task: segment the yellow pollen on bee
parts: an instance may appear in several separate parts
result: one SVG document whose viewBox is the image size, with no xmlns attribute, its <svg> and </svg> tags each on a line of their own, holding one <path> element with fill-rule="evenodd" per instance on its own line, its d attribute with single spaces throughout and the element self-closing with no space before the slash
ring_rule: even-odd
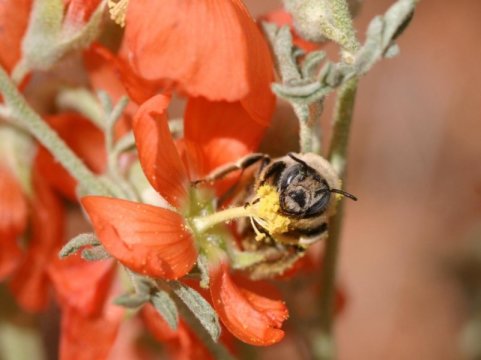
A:
<svg viewBox="0 0 481 360">
<path fill-rule="evenodd" d="M 129 0 L 108 0 L 107 4 L 108 6 L 111 19 L 117 24 L 124 28 L 125 25 L 126 13 Z"/>
<path fill-rule="evenodd" d="M 256 192 L 256 199 L 252 202 L 244 206 L 229 208 L 211 214 L 198 216 L 191 219 L 192 228 L 197 232 L 203 232 L 217 224 L 227 222 L 244 217 L 250 218 L 253 229 L 256 234 L 256 239 L 259 241 L 265 238 L 266 235 L 257 228 L 256 224 L 262 227 L 267 233 L 272 235 L 285 233 L 289 230 L 290 220 L 289 218 L 280 214 L 280 203 L 279 194 L 273 186 L 267 185 L 262 185 Z"/>
<path fill-rule="evenodd" d="M 275 187 L 268 185 L 263 185 L 257 190 L 256 194 L 259 201 L 254 205 L 256 214 L 255 219 L 271 234 L 279 234 L 287 232 L 291 220 L 287 217 L 279 214 L 280 206 L 279 194 Z M 260 241 L 263 238 L 257 233 L 256 240 L 258 236 Z"/>
</svg>

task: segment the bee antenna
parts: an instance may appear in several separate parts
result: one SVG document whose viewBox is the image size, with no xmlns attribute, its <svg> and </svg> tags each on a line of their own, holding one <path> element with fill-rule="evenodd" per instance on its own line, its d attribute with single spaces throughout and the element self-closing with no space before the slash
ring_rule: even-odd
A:
<svg viewBox="0 0 481 360">
<path fill-rule="evenodd" d="M 330 189 L 329 191 L 332 193 L 336 193 L 353 200 L 356 201 L 358 200 L 357 197 L 349 193 L 339 189 Z"/>
<path fill-rule="evenodd" d="M 294 153 L 290 152 L 287 155 L 292 159 L 297 162 L 304 166 L 307 169 L 309 169 L 315 172 L 317 171 L 310 166 L 304 161 L 294 155 Z"/>
</svg>

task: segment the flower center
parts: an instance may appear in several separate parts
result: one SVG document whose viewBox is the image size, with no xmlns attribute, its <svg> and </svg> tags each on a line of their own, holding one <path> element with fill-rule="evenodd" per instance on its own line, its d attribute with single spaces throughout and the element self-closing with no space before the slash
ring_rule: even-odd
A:
<svg viewBox="0 0 481 360">
<path fill-rule="evenodd" d="M 199 216 L 192 219 L 192 223 L 196 231 L 200 233 L 205 231 L 217 224 L 226 222 L 243 217 L 249 217 L 256 235 L 257 241 L 262 239 L 266 236 L 256 226 L 257 223 L 271 235 L 280 234 L 287 232 L 290 224 L 290 219 L 284 216 L 279 213 L 280 206 L 279 199 L 279 194 L 273 186 L 267 185 L 263 185 L 257 190 L 255 199 L 244 206 L 230 208 L 207 215 L 203 216 Z"/>
</svg>

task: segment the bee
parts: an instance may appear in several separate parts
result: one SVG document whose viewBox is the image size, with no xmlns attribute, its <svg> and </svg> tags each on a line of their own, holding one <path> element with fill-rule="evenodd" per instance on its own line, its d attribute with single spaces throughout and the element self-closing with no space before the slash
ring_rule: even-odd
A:
<svg viewBox="0 0 481 360">
<path fill-rule="evenodd" d="M 353 200 L 358 200 L 355 196 L 340 189 L 341 181 L 330 163 L 319 155 L 312 153 L 289 153 L 283 157 L 272 159 L 266 154 L 255 153 L 241 159 L 235 163 L 226 165 L 217 169 L 202 181 L 212 181 L 223 178 L 233 171 L 251 168 L 245 179 L 239 183 L 242 190 L 231 199 L 234 204 L 243 204 L 251 215 L 238 222 L 238 229 L 242 250 L 264 255 L 261 261 L 251 265 L 246 268 L 252 278 L 257 279 L 271 277 L 282 274 L 294 264 L 311 244 L 326 239 L 328 235 L 328 218 L 335 214 L 338 197 L 343 196 Z"/>
</svg>

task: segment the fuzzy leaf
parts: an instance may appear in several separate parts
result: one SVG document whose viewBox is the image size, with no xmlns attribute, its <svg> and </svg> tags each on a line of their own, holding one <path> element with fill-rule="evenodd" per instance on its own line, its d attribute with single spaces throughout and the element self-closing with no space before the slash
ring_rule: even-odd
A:
<svg viewBox="0 0 481 360">
<path fill-rule="evenodd" d="M 420 0 L 399 0 L 393 5 L 387 11 L 384 16 L 385 27 L 384 32 L 384 45 L 387 46 L 394 40 L 396 40 L 403 32 L 406 29 L 413 17 L 416 4 Z"/>
<path fill-rule="evenodd" d="M 60 258 L 66 257 L 75 253 L 81 248 L 88 245 L 95 246 L 101 245 L 95 234 L 91 233 L 85 233 L 76 236 L 63 246 L 59 253 Z"/>
<path fill-rule="evenodd" d="M 82 251 L 81 256 L 84 260 L 91 261 L 95 261 L 104 260 L 110 258 L 111 256 L 105 249 L 103 246 L 99 245 L 93 247 L 85 249 Z"/>
<path fill-rule="evenodd" d="M 135 146 L 135 138 L 132 131 L 129 131 L 117 141 L 114 147 L 114 151 L 116 154 L 120 154 L 124 152 L 134 148 Z"/>
<path fill-rule="evenodd" d="M 200 286 L 206 290 L 209 286 L 209 280 L 208 266 L 208 262 L 207 258 L 203 255 L 199 255 L 197 261 L 197 266 L 200 272 L 201 278 L 200 282 Z"/>
<path fill-rule="evenodd" d="M 313 51 L 308 54 L 305 59 L 302 65 L 302 72 L 303 78 L 311 78 L 315 76 L 318 69 L 321 63 L 325 58 L 327 54 L 323 51 Z"/>
<path fill-rule="evenodd" d="M 400 49 L 398 45 L 396 44 L 392 44 L 386 51 L 384 55 L 385 58 L 392 58 L 396 56 L 400 53 Z"/>
<path fill-rule="evenodd" d="M 364 74 L 371 69 L 372 66 L 383 57 L 391 57 L 396 54 L 396 49 L 393 45 L 398 36 L 402 33 L 412 19 L 417 0 L 399 0 L 387 10 L 384 16 L 378 16 L 373 19 L 369 25 L 365 43 L 356 56 L 354 67 L 357 74 L 360 75 Z"/>
<path fill-rule="evenodd" d="M 121 306 L 128 308 L 137 308 L 141 306 L 150 300 L 150 295 L 145 293 L 127 293 L 129 294 L 125 294 L 121 295 L 114 300 L 114 303 Z"/>
<path fill-rule="evenodd" d="M 162 290 L 159 290 L 152 296 L 151 301 L 153 305 L 158 312 L 165 320 L 168 324 L 172 330 L 176 331 L 177 329 L 179 319 L 178 312 L 176 305 L 168 293 Z"/>
<path fill-rule="evenodd" d="M 22 47 L 23 57 L 27 58 L 30 65 L 35 63 L 42 69 L 47 65 L 43 65 L 47 60 L 43 58 L 57 40 L 61 32 L 64 10 L 64 6 L 62 0 L 35 0 L 30 19 L 29 26 L 23 40 Z"/>
<path fill-rule="evenodd" d="M 293 53 L 292 35 L 288 26 L 278 27 L 274 24 L 268 23 L 263 23 L 264 30 L 272 46 L 277 62 L 277 66 L 282 78 L 283 82 L 286 82 L 294 79 L 299 80 L 301 77 L 297 67 L 295 55 Z"/>
<path fill-rule="evenodd" d="M 195 290 L 176 281 L 170 282 L 170 283 L 170 284 L 174 292 L 190 310 L 199 321 L 215 342 L 217 342 L 220 335 L 221 330 L 218 317 L 216 313 L 210 304 Z"/>
<path fill-rule="evenodd" d="M 85 25 L 79 30 L 72 34 L 67 31 L 64 35 L 62 41 L 58 44 L 58 48 L 61 50 L 63 54 L 67 53 L 69 51 L 75 50 L 82 49 L 90 45 L 96 38 L 100 32 L 103 15 L 107 5 L 107 1 L 103 0 L 98 6 Z"/>
<path fill-rule="evenodd" d="M 30 23 L 22 43 L 22 58 L 14 70 L 12 77 L 17 82 L 21 81 L 25 75 L 31 70 L 48 70 L 68 52 L 81 49 L 91 44 L 95 39 L 99 33 L 104 11 L 106 7 L 106 0 L 101 2 L 86 24 L 79 28 L 73 27 L 63 24 L 64 18 L 64 2 L 61 0 L 35 0 L 33 8 Z"/>
<path fill-rule="evenodd" d="M 84 88 L 67 88 L 60 91 L 56 98 L 56 105 L 62 110 L 74 110 L 93 122 L 99 129 L 103 129 L 102 120 L 103 122 L 103 114 L 98 101 L 91 91 Z"/>
<path fill-rule="evenodd" d="M 126 96 L 122 96 L 116 104 L 109 115 L 108 122 L 108 126 L 113 127 L 115 124 L 121 117 L 123 113 L 129 102 L 129 98 Z"/>
<path fill-rule="evenodd" d="M 333 91 L 333 88 L 326 86 L 324 86 L 318 82 L 302 85 L 296 86 L 276 84 L 273 84 L 272 88 L 274 93 L 275 93 L 280 97 L 288 101 L 296 103 L 307 104 L 320 100 Z"/>
</svg>

